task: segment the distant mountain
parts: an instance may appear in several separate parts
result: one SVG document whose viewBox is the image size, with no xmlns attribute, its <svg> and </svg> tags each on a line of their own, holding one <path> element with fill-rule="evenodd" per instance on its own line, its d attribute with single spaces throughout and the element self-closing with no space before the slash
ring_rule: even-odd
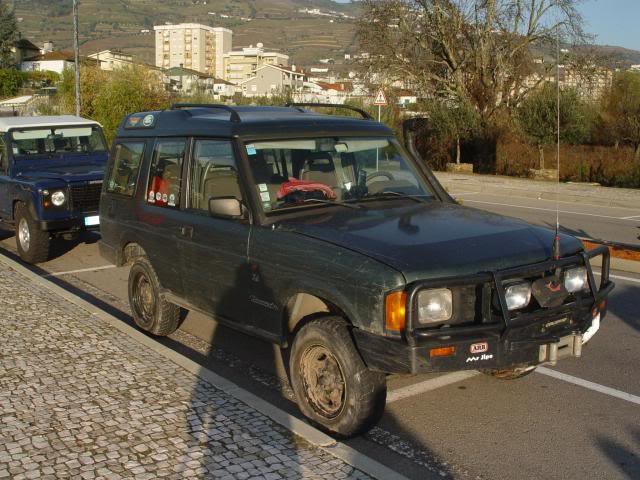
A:
<svg viewBox="0 0 640 480">
<path fill-rule="evenodd" d="M 154 56 L 153 26 L 166 23 L 192 22 L 231 28 L 234 32 L 234 47 L 247 46 L 261 42 L 269 49 L 279 50 L 290 55 L 293 61 L 303 65 L 313 64 L 322 58 L 344 59 L 344 53 L 354 51 L 355 45 L 354 19 L 360 14 L 357 3 L 337 3 L 329 0 L 80 0 L 80 39 L 83 51 L 88 53 L 107 48 L 117 48 L 135 55 L 144 61 L 152 63 Z M 48 40 L 52 40 L 57 48 L 70 48 L 72 40 L 71 0 L 14 0 L 19 27 L 23 36 L 39 45 Z M 152 30 L 145 34 L 141 30 Z"/>
<path fill-rule="evenodd" d="M 192 22 L 231 28 L 234 32 L 233 43 L 235 48 L 262 42 L 267 49 L 279 50 L 291 56 L 292 61 L 301 66 L 317 66 L 320 59 L 333 59 L 337 70 L 344 70 L 344 53 L 356 53 L 355 20 L 361 12 L 358 2 L 338 3 L 331 0 L 80 0 L 80 39 L 83 53 L 116 48 L 135 55 L 139 60 L 150 63 L 154 62 L 154 45 L 153 26 L 166 23 Z M 70 48 L 72 40 L 71 0 L 14 0 L 21 34 L 38 45 L 51 39 L 57 48 Z M 632 64 L 640 64 L 640 52 L 613 46 L 599 46 L 596 50 L 610 58 L 611 66 L 625 68 Z M 151 33 L 141 33 L 147 29 Z"/>
</svg>

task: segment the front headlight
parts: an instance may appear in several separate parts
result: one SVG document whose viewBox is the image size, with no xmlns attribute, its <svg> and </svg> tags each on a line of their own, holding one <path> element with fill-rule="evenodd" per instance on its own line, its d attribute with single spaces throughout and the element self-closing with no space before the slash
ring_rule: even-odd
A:
<svg viewBox="0 0 640 480">
<path fill-rule="evenodd" d="M 527 281 L 522 283 L 512 284 L 505 289 L 505 298 L 508 310 L 514 310 L 522 308 L 528 305 L 530 301 L 532 292 L 531 284 Z"/>
<path fill-rule="evenodd" d="M 569 269 L 564 272 L 564 286 L 568 292 L 573 293 L 580 291 L 586 288 L 588 284 L 587 272 L 585 267 L 578 267 Z"/>
<path fill-rule="evenodd" d="M 51 194 L 51 200 L 53 204 L 54 205 L 58 207 L 62 206 L 65 203 L 66 199 L 64 192 L 60 191 L 56 191 Z"/>
<path fill-rule="evenodd" d="M 453 312 L 452 301 L 452 294 L 451 290 L 444 288 L 438 289 L 426 289 L 419 292 L 417 297 L 418 307 L 418 322 L 422 324 L 441 322 L 449 320 L 452 316 Z"/>
</svg>

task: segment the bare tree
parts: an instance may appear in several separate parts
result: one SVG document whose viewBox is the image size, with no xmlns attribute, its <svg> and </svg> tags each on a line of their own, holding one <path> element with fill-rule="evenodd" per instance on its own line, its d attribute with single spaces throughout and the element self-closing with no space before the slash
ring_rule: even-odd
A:
<svg viewBox="0 0 640 480">
<path fill-rule="evenodd" d="M 483 124 L 488 125 L 500 109 L 518 104 L 529 91 L 543 81 L 548 72 L 533 61 L 533 49 L 545 50 L 556 43 L 556 33 L 560 32 L 565 41 L 584 38 L 581 18 L 576 9 L 577 0 L 363 0 L 364 13 L 359 23 L 358 34 L 361 48 L 370 55 L 363 62 L 368 71 L 380 74 L 391 80 L 401 79 L 413 83 L 423 94 L 468 99 L 477 109 Z"/>
</svg>

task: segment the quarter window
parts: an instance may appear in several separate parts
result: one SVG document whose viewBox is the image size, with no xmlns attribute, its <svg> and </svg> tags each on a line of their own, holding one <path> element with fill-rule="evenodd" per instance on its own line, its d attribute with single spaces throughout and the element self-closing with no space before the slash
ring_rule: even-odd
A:
<svg viewBox="0 0 640 480">
<path fill-rule="evenodd" d="M 0 137 L 0 173 L 6 173 L 8 169 L 8 160 L 6 143 L 2 137 Z"/>
<path fill-rule="evenodd" d="M 129 196 L 133 196 L 138 176 L 140 163 L 144 150 L 144 142 L 126 142 L 115 145 L 114 155 L 115 159 L 109 177 L 107 184 L 107 192 L 120 194 Z"/>
<path fill-rule="evenodd" d="M 233 197 L 242 199 L 238 178 L 238 173 L 232 145 L 230 141 L 216 140 L 195 140 L 193 151 L 193 163 L 191 174 L 190 205 L 192 209 L 208 212 L 209 199 L 215 197 Z"/>
<path fill-rule="evenodd" d="M 163 207 L 176 208 L 180 205 L 180 197 L 182 168 L 186 147 L 186 139 L 182 138 L 178 139 L 164 139 L 157 141 L 154 150 L 153 157 L 150 169 L 149 181 L 146 198 L 148 203 Z"/>
</svg>

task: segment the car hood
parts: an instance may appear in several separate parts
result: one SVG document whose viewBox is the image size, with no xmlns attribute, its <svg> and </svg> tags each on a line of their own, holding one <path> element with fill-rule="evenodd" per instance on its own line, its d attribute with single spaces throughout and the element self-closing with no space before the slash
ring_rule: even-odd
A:
<svg viewBox="0 0 640 480">
<path fill-rule="evenodd" d="M 104 165 L 92 163 L 90 164 L 76 164 L 68 165 L 48 166 L 43 169 L 27 169 L 20 171 L 19 176 L 28 180 L 57 180 L 67 183 L 78 182 L 97 179 L 101 178 L 104 172 Z"/>
<path fill-rule="evenodd" d="M 279 226 L 304 235 L 329 242 L 361 253 L 376 259 L 402 272 L 408 283 L 415 280 L 472 274 L 541 262 L 551 257 L 554 232 L 541 227 L 537 227 L 520 220 L 453 204 L 435 203 L 428 204 L 395 206 L 387 205 L 380 209 L 369 208 L 322 211 L 282 222 Z M 568 235 L 561 235 L 561 254 L 565 256 L 578 252 L 583 248 L 578 240 Z"/>
</svg>

